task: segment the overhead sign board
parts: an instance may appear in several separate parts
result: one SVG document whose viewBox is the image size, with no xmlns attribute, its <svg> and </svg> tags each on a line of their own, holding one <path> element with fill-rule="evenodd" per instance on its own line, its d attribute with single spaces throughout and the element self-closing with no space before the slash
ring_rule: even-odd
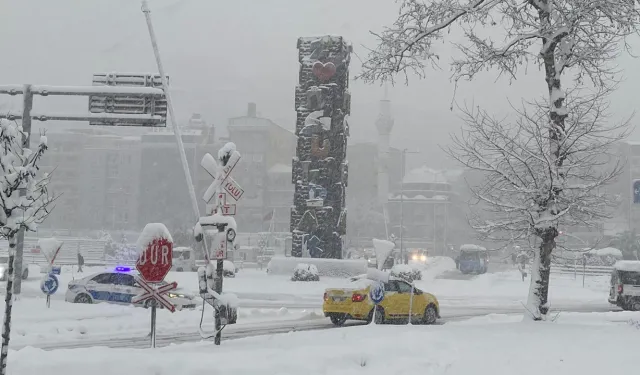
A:
<svg viewBox="0 0 640 375">
<path fill-rule="evenodd" d="M 108 96 L 96 94 L 89 96 L 89 109 L 90 113 L 98 114 L 129 115 L 142 115 L 159 116 L 165 120 L 161 122 L 153 121 L 131 121 L 124 119 L 109 121 L 102 119 L 93 119 L 89 121 L 89 125 L 133 126 L 166 127 L 167 107 L 166 96 L 159 97 L 151 95 L 147 96 L 136 95 L 128 96 Z M 92 82 L 93 86 L 137 87 L 139 88 L 143 87 L 162 88 L 161 76 L 157 74 L 141 73 L 115 73 L 104 73 L 94 74 Z M 168 82 L 169 77 L 166 77 Z"/>
</svg>

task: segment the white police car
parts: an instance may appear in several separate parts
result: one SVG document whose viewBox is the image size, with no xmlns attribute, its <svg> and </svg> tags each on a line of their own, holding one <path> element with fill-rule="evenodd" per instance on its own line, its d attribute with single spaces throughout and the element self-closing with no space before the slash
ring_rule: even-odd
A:
<svg viewBox="0 0 640 375">
<path fill-rule="evenodd" d="M 95 274 L 69 282 L 67 291 L 65 295 L 65 301 L 73 303 L 84 303 L 88 304 L 104 302 L 118 304 L 131 304 L 132 298 L 139 294 L 143 294 L 144 290 L 137 284 L 135 277 L 138 273 L 125 267 L 116 267 L 115 271 L 107 271 Z M 175 305 L 177 310 L 186 309 L 194 309 L 196 306 L 196 301 L 194 296 L 177 291 L 167 293 L 169 300 Z M 149 300 L 135 305 L 138 306 L 148 307 L 151 301 Z"/>
</svg>

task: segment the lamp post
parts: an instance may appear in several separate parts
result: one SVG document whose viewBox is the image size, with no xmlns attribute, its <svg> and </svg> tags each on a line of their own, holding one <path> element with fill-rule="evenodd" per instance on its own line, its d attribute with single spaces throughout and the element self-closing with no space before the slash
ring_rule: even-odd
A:
<svg viewBox="0 0 640 375">
<path fill-rule="evenodd" d="M 411 153 L 416 154 L 421 152 L 417 151 L 409 151 L 406 148 L 401 151 L 401 167 L 402 172 L 400 192 L 400 237 L 400 250 L 401 262 L 408 265 L 408 257 L 405 256 L 403 244 L 403 233 L 404 229 L 403 225 L 404 205 L 404 179 L 406 163 L 406 154 Z"/>
</svg>

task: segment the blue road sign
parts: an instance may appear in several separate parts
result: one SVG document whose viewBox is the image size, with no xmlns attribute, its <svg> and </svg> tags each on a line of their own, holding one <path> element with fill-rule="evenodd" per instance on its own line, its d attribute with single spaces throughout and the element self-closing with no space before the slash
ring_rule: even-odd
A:
<svg viewBox="0 0 640 375">
<path fill-rule="evenodd" d="M 633 183 L 633 203 L 636 204 L 640 203 L 640 180 L 635 180 Z"/>
<path fill-rule="evenodd" d="M 58 289 L 59 285 L 59 282 L 56 276 L 52 274 L 45 275 L 42 280 L 40 286 L 42 292 L 47 295 L 51 295 L 55 293 Z"/>
<path fill-rule="evenodd" d="M 381 303 L 384 299 L 384 293 L 385 291 L 383 282 L 379 282 L 373 285 L 372 285 L 370 289 L 369 296 L 373 303 L 377 305 Z"/>
</svg>

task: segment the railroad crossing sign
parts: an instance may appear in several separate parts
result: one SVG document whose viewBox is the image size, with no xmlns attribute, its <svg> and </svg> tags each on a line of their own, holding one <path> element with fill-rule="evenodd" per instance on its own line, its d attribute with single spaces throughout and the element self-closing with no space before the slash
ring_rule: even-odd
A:
<svg viewBox="0 0 640 375">
<path fill-rule="evenodd" d="M 226 194 L 227 193 L 219 193 L 218 196 L 218 201 L 219 201 L 222 208 L 222 212 L 221 212 L 223 216 L 232 216 L 236 214 L 236 204 L 231 204 L 227 203 Z M 213 213 L 217 213 L 217 207 L 213 207 Z"/>
<path fill-rule="evenodd" d="M 218 193 L 221 186 L 233 197 L 238 201 L 244 192 L 236 182 L 229 175 L 242 156 L 237 151 L 233 151 L 227 163 L 224 167 L 220 167 L 211 154 L 205 154 L 201 162 L 201 165 L 214 180 L 202 197 L 208 204 L 214 196 Z"/>
<path fill-rule="evenodd" d="M 138 283 L 145 291 L 144 293 L 133 298 L 131 301 L 134 304 L 140 303 L 147 300 L 152 299 L 156 300 L 160 304 L 173 313 L 175 311 L 175 307 L 168 299 L 164 294 L 168 292 L 177 288 L 177 283 L 175 282 L 170 283 L 157 287 L 151 285 L 141 278 L 136 278 Z"/>
<path fill-rule="evenodd" d="M 147 244 L 147 246 L 142 252 L 136 263 L 136 268 L 140 273 L 143 279 L 149 283 L 161 283 L 172 267 L 172 258 L 173 254 L 172 250 L 173 244 L 165 238 L 155 238 Z"/>
</svg>

